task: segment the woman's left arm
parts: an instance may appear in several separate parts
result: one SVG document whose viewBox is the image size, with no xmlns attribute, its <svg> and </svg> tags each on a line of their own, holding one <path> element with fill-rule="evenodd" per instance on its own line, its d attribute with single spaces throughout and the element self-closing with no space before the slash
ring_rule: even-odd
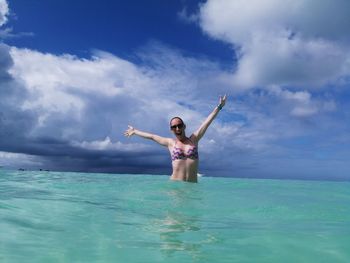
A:
<svg viewBox="0 0 350 263">
<path fill-rule="evenodd" d="M 201 125 L 198 130 L 194 132 L 192 136 L 194 136 L 197 142 L 202 138 L 205 133 L 207 129 L 218 114 L 223 107 L 224 107 L 227 97 L 225 94 L 223 97 L 220 96 L 219 104 L 218 105 Z"/>
</svg>

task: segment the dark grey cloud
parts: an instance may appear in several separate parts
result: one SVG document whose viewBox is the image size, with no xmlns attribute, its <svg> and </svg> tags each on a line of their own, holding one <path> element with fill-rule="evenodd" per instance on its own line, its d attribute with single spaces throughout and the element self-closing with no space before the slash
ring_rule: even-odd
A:
<svg viewBox="0 0 350 263">
<path fill-rule="evenodd" d="M 7 45 L 0 43 L 0 98 L 1 96 L 0 105 L 0 143 L 3 149 L 6 144 L 14 144 L 25 140 L 26 134 L 31 130 L 35 123 L 35 113 L 21 109 L 22 104 L 28 94 L 26 89 L 12 78 L 8 71 L 14 63 L 9 53 L 9 48 Z"/>
<path fill-rule="evenodd" d="M 121 150 L 103 150 L 85 149 L 78 147 L 72 146 L 70 142 L 49 138 L 36 138 L 35 140 L 27 141 L 26 147 L 21 147 L 19 150 L 23 153 L 38 156 L 42 164 L 42 168 L 63 171 L 102 172 L 127 173 L 143 173 L 149 171 L 158 174 L 160 173 L 165 174 L 169 169 L 170 162 L 164 162 L 165 157 L 164 154 L 165 152 L 157 148 L 134 152 L 129 152 Z"/>
</svg>

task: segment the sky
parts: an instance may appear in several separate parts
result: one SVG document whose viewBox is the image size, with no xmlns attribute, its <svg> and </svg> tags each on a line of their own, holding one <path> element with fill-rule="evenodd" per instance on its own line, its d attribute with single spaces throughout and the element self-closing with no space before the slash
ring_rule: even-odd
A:
<svg viewBox="0 0 350 263">
<path fill-rule="evenodd" d="M 171 174 L 171 162 L 168 150 L 151 141 L 136 137 L 127 138 L 122 135 L 129 124 L 138 129 L 167 137 L 173 136 L 169 129 L 169 120 L 174 116 L 182 116 L 187 126 L 187 136 L 195 131 L 218 104 L 220 95 L 228 94 L 228 101 L 199 144 L 200 158 L 199 172 L 207 176 L 320 180 L 350 180 L 350 15 L 350 2 L 341 0 L 248 0 L 209 0 L 205 1 L 185 0 L 164 1 L 160 0 L 135 1 L 87 0 L 62 1 L 58 0 L 0 0 L 0 166 L 5 168 L 44 169 L 59 171 L 126 173 Z"/>
</svg>

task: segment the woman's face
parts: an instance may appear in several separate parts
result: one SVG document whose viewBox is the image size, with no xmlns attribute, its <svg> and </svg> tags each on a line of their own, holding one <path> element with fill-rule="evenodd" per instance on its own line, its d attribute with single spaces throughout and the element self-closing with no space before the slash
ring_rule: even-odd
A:
<svg viewBox="0 0 350 263">
<path fill-rule="evenodd" d="M 174 135 L 182 135 L 185 129 L 185 125 L 184 124 L 180 119 L 176 118 L 171 121 L 170 126 L 171 130 L 176 134 Z"/>
</svg>

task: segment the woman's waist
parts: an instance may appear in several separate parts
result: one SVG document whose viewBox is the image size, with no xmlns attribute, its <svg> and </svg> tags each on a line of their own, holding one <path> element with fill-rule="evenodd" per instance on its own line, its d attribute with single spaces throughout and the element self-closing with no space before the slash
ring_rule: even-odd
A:
<svg viewBox="0 0 350 263">
<path fill-rule="evenodd" d="M 198 169 L 198 160 L 176 160 L 172 162 L 173 174 L 181 174 L 185 175 L 196 174 Z"/>
<path fill-rule="evenodd" d="M 173 160 L 172 163 L 173 170 L 177 170 L 184 171 L 195 169 L 198 167 L 198 159 L 188 159 L 190 158 L 186 159 Z"/>
</svg>

